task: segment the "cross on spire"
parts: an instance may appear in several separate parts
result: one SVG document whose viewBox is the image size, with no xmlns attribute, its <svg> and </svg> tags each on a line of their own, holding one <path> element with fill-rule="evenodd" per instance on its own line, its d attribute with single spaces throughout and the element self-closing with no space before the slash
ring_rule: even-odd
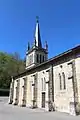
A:
<svg viewBox="0 0 80 120">
<path fill-rule="evenodd" d="M 36 16 L 36 23 L 39 23 L 39 18 L 40 17 Z"/>
</svg>

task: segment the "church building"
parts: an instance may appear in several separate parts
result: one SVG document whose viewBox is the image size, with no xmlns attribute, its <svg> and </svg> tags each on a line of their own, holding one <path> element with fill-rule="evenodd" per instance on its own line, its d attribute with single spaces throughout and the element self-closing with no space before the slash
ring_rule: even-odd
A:
<svg viewBox="0 0 80 120">
<path fill-rule="evenodd" d="M 36 22 L 36 26 L 35 33 L 34 42 L 32 46 L 28 43 L 28 46 L 26 54 L 26 62 L 25 71 L 22 73 L 12 77 L 12 81 L 10 87 L 9 104 L 17 105 L 23 107 L 27 107 L 36 109 L 38 108 L 47 111 L 53 111 L 53 112 L 57 111 L 64 112 L 68 113 L 72 115 L 76 115 L 80 114 L 80 45 L 68 50 L 63 53 L 53 57 L 54 58 L 48 59 L 48 46 L 47 42 L 45 42 L 45 46 L 43 49 L 42 45 L 40 33 L 39 22 L 38 18 Z"/>
</svg>

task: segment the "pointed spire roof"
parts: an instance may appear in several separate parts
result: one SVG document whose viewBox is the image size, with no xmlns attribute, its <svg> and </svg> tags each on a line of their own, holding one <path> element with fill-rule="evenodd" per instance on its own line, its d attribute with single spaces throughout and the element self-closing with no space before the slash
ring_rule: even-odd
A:
<svg viewBox="0 0 80 120">
<path fill-rule="evenodd" d="M 39 22 L 39 18 L 37 16 L 36 18 L 36 27 L 35 34 L 35 38 L 34 43 L 37 47 L 42 48 L 42 46 L 40 34 Z"/>
</svg>

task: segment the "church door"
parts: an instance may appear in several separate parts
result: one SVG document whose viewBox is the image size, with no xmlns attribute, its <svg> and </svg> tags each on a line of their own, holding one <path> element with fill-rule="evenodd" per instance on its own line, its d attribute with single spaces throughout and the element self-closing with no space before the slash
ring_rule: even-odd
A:
<svg viewBox="0 0 80 120">
<path fill-rule="evenodd" d="M 42 108 L 45 108 L 45 92 L 42 92 Z"/>
</svg>

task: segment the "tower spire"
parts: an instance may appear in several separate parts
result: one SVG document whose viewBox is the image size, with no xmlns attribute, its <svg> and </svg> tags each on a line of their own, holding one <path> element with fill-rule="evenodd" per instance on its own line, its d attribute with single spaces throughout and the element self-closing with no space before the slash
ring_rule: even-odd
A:
<svg viewBox="0 0 80 120">
<path fill-rule="evenodd" d="M 36 25 L 35 36 L 34 45 L 38 47 L 41 48 L 42 48 L 42 46 L 40 34 L 39 22 L 39 18 L 40 17 L 36 16 Z M 35 44 L 36 42 L 36 45 Z"/>
<path fill-rule="evenodd" d="M 29 41 L 28 44 L 27 51 L 26 56 L 27 54 L 26 61 L 26 69 L 28 69 L 38 65 L 38 64 L 42 64 L 41 63 L 46 61 L 48 58 L 48 45 L 46 41 L 45 46 L 45 48 L 42 47 L 41 39 L 40 34 L 39 22 L 39 18 L 37 15 L 36 20 L 36 27 L 35 31 L 34 42 L 32 46 L 30 47 Z"/>
</svg>

